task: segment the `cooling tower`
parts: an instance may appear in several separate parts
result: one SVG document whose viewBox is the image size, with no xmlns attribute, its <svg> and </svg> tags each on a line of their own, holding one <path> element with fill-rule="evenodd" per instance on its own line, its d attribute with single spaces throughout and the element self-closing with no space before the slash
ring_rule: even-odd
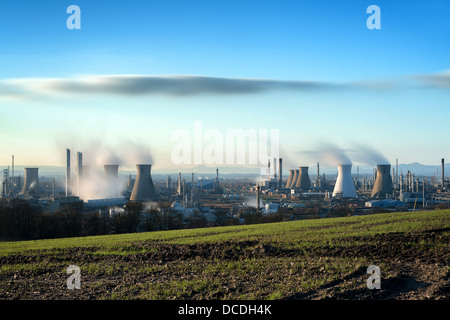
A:
<svg viewBox="0 0 450 320">
<path fill-rule="evenodd" d="M 136 165 L 137 169 L 137 175 L 132 192 L 130 199 L 132 201 L 153 201 L 157 200 L 157 197 L 154 185 L 152 180 L 151 173 L 151 165 L 145 164 Z"/>
<path fill-rule="evenodd" d="M 119 165 L 104 165 L 104 171 L 106 179 L 118 179 L 118 169 Z"/>
<path fill-rule="evenodd" d="M 294 174 L 293 178 L 291 182 L 290 188 L 295 188 L 299 175 L 299 170 L 294 170 Z"/>
<path fill-rule="evenodd" d="M 311 185 L 311 184 L 308 172 L 308 167 L 299 167 L 299 173 L 295 187 L 303 190 L 307 190 L 310 189 Z"/>
<path fill-rule="evenodd" d="M 23 187 L 21 194 L 26 195 L 30 195 L 39 196 L 40 194 L 40 189 L 38 175 L 38 168 L 25 168 L 25 177 Z"/>
<path fill-rule="evenodd" d="M 392 194 L 393 190 L 394 189 L 390 172 L 391 165 L 377 165 L 377 175 L 375 183 L 372 192 L 371 197 L 385 197 L 387 193 L 388 194 Z"/>
<path fill-rule="evenodd" d="M 290 188 L 291 187 L 294 175 L 294 170 L 289 170 L 289 176 L 286 184 L 286 188 Z"/>
<path fill-rule="evenodd" d="M 334 189 L 333 193 L 333 197 L 339 195 L 344 198 L 353 198 L 357 197 L 357 196 L 351 173 L 352 164 L 348 164 L 346 165 L 338 165 L 338 175 Z"/>
</svg>

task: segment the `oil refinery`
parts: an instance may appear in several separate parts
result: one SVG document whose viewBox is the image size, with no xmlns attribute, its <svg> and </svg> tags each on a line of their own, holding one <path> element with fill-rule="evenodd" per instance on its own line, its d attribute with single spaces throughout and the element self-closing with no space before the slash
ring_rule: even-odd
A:
<svg viewBox="0 0 450 320">
<path fill-rule="evenodd" d="M 44 211 L 54 213 L 66 206 L 77 206 L 85 212 L 107 213 L 110 217 L 119 212 L 130 202 L 152 203 L 156 204 L 165 203 L 187 219 L 195 213 L 204 216 L 211 226 L 217 218 L 214 213 L 220 211 L 242 224 L 240 213 L 252 208 L 264 216 L 279 215 L 283 220 L 335 217 L 339 209 L 345 208 L 346 214 L 355 215 L 371 214 L 379 209 L 396 211 L 415 210 L 447 206 L 450 200 L 444 168 L 444 159 L 441 159 L 440 175 L 429 176 L 416 174 L 409 170 L 403 175 L 402 166 L 399 173 L 398 159 L 392 169 L 390 164 L 382 163 L 373 168 L 373 175 L 360 174 L 360 168 L 349 163 L 337 164 L 336 174 L 320 173 L 319 161 L 317 164 L 317 172 L 311 177 L 309 171 L 310 167 L 303 165 L 283 171 L 282 158 L 273 159 L 272 169 L 269 159 L 265 175 L 219 175 L 219 168 L 215 168 L 215 175 L 179 171 L 176 179 L 172 179 L 173 173 L 157 174 L 157 178 L 152 177 L 152 163 L 137 163 L 135 172 L 121 170 L 120 163 L 104 163 L 102 173 L 92 171 L 90 166 L 83 165 L 83 153 L 78 151 L 76 155 L 76 170 L 71 167 L 71 149 L 65 149 L 66 158 L 63 178 L 59 177 L 40 176 L 39 167 L 25 167 L 23 172 L 18 172 L 14 165 L 14 155 L 10 166 L 3 170 L 1 195 L 4 202 L 21 199 L 39 207 Z"/>
</svg>

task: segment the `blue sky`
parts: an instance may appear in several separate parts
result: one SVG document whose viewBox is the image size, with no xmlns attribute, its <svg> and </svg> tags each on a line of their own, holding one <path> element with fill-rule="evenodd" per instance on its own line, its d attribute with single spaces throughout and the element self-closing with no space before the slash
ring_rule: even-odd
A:
<svg viewBox="0 0 450 320">
<path fill-rule="evenodd" d="M 13 153 L 17 163 L 39 165 L 62 165 L 65 145 L 75 148 L 84 146 L 79 141 L 94 139 L 108 146 L 120 140 L 140 140 L 151 149 L 156 167 L 170 167 L 171 133 L 180 128 L 191 130 L 195 120 L 202 120 L 204 127 L 225 130 L 229 128 L 280 129 L 280 145 L 293 165 L 314 161 L 302 155 L 302 151 L 314 150 L 321 141 L 333 142 L 343 149 L 352 149 L 352 143 L 367 144 L 383 153 L 390 161 L 438 163 L 442 157 L 450 158 L 450 148 L 445 129 L 450 118 L 449 50 L 450 46 L 450 3 L 446 1 L 151 1 L 26 1 L 19 0 L 0 3 L 0 109 L 4 123 L 0 129 L 0 165 L 7 165 Z M 171 92 L 171 84 L 162 92 L 129 92 L 129 75 L 152 77 L 201 76 L 232 80 L 239 79 L 261 80 L 268 79 L 274 82 L 255 92 L 216 91 L 182 95 Z M 81 30 L 68 30 L 66 8 L 73 3 L 81 8 Z M 381 8 L 381 30 L 368 30 L 366 8 L 373 3 Z M 290 84 L 282 83 L 282 90 L 271 87 L 282 81 L 305 81 L 317 84 L 318 90 L 291 88 Z M 112 75 L 122 75 L 115 87 L 109 86 Z M 132 78 L 133 83 L 146 84 L 149 79 Z M 101 76 L 100 87 L 91 81 Z M 60 84 L 68 79 L 66 87 Z"/>
</svg>

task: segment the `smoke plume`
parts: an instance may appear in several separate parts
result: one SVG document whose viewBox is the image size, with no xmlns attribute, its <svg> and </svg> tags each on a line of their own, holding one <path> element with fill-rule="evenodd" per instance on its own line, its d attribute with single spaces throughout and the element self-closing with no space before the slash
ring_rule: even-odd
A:
<svg viewBox="0 0 450 320">
<path fill-rule="evenodd" d="M 346 150 L 340 148 L 330 143 L 320 143 L 321 147 L 316 150 L 310 151 L 306 151 L 300 152 L 304 157 L 309 158 L 309 161 L 314 163 L 318 161 L 327 165 L 331 166 L 335 166 L 348 164 L 352 164 L 352 162 L 346 153 Z"/>
<path fill-rule="evenodd" d="M 119 178 L 106 178 L 104 171 L 104 165 L 119 165 L 119 170 L 136 170 L 136 164 L 153 164 L 153 158 L 149 146 L 144 143 L 126 140 L 120 141 L 115 141 L 115 145 L 110 145 L 94 139 L 83 139 L 78 137 L 70 139 L 56 139 L 56 145 L 61 163 L 65 166 L 66 160 L 65 156 L 66 154 L 65 149 L 69 148 L 71 153 L 71 186 L 73 193 L 78 195 L 82 200 L 94 199 L 115 198 L 122 197 L 122 193 L 125 187 L 125 183 Z M 78 185 L 77 168 L 77 152 L 82 152 L 82 161 L 83 167 L 89 167 L 89 171 L 84 170 Z"/>
<path fill-rule="evenodd" d="M 355 144 L 354 150 L 351 151 L 352 155 L 352 159 L 356 162 L 361 164 L 366 165 L 372 166 L 377 165 L 389 164 L 389 162 L 385 156 L 377 150 L 372 147 L 367 145 Z"/>
</svg>

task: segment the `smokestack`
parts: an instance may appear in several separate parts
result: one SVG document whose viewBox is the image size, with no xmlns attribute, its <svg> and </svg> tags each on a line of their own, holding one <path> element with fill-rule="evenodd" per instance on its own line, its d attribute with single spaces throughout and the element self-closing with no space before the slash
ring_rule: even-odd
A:
<svg viewBox="0 0 450 320">
<path fill-rule="evenodd" d="M 77 188 L 77 193 L 79 196 L 80 192 L 80 186 L 82 174 L 82 154 L 81 152 L 77 152 Z"/>
<path fill-rule="evenodd" d="M 276 180 L 277 176 L 276 169 L 277 171 L 276 164 L 276 158 L 274 158 L 273 167 L 273 171 L 274 177 Z"/>
<path fill-rule="evenodd" d="M 279 158 L 279 190 L 282 189 L 282 158 Z"/>
<path fill-rule="evenodd" d="M 294 176 L 294 170 L 289 170 L 289 174 L 288 179 L 286 184 L 286 188 L 290 188 L 291 187 Z"/>
<path fill-rule="evenodd" d="M 69 195 L 70 181 L 70 149 L 67 148 L 66 151 L 66 197 L 70 196 Z"/>
<path fill-rule="evenodd" d="M 333 198 L 339 194 L 344 198 L 353 198 L 357 197 L 357 196 L 351 173 L 352 164 L 347 164 L 345 165 L 338 165 L 338 175 L 334 189 L 333 194 Z"/>
<path fill-rule="evenodd" d="M 397 189 L 399 182 L 398 167 L 398 157 L 396 160 L 396 167 L 395 171 L 396 169 L 395 180 L 395 188 Z"/>
<path fill-rule="evenodd" d="M 14 155 L 12 155 L 12 170 L 11 187 L 11 193 L 12 197 L 14 197 L 15 191 L 15 186 L 14 169 Z"/>
<path fill-rule="evenodd" d="M 21 194 L 26 195 L 30 195 L 39 196 L 40 194 L 40 189 L 38 175 L 38 168 L 25 168 L 25 178 L 23 188 Z"/>
<path fill-rule="evenodd" d="M 130 199 L 132 201 L 143 201 L 141 202 L 150 201 L 156 201 L 158 197 L 157 196 L 151 175 L 151 164 L 141 164 L 140 165 L 136 165 L 137 169 L 137 175 L 132 192 Z"/>
<path fill-rule="evenodd" d="M 257 197 L 256 199 L 257 205 L 256 209 L 257 207 L 257 213 L 261 212 L 260 211 L 260 187 L 258 184 L 257 189 Z"/>
<path fill-rule="evenodd" d="M 290 188 L 295 188 L 299 175 L 299 170 L 294 170 L 294 174 L 291 184 Z"/>
<path fill-rule="evenodd" d="M 302 166 L 304 167 L 299 167 L 299 174 L 295 187 L 303 190 L 307 190 L 310 189 L 311 185 L 311 184 L 308 172 L 308 167 L 306 166 Z"/>
<path fill-rule="evenodd" d="M 444 173 L 444 158 L 442 158 L 441 161 L 441 183 L 443 189 L 444 187 L 445 182 Z"/>
<path fill-rule="evenodd" d="M 388 194 L 392 194 L 393 190 L 393 186 L 391 174 L 390 173 L 391 165 L 377 165 L 377 176 L 372 192 L 371 197 L 384 197 Z"/>
</svg>

